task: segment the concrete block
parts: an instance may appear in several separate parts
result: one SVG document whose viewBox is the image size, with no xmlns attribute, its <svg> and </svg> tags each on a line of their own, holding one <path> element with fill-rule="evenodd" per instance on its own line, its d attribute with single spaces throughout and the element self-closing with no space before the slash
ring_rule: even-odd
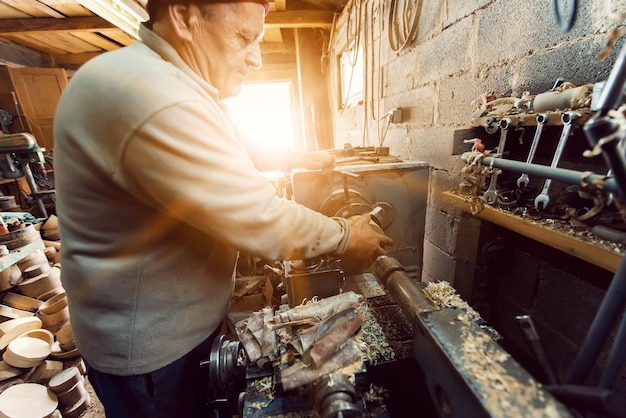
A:
<svg viewBox="0 0 626 418">
<path fill-rule="evenodd" d="M 457 238 L 457 234 L 460 220 L 441 210 L 431 208 L 427 210 L 426 215 L 425 234 L 430 242 L 447 253 L 452 254 L 456 254 Z"/>
<path fill-rule="evenodd" d="M 554 22 L 551 3 L 543 0 L 530 0 L 523 2 L 497 1 L 477 12 L 478 22 L 478 43 L 476 47 L 476 65 L 479 67 L 501 63 L 508 66 L 511 60 L 526 55 L 530 54 L 534 51 L 551 48 L 563 42 L 567 42 L 592 33 L 589 16 L 590 10 L 589 2 L 579 2 L 578 18 L 575 26 L 569 33 L 562 33 Z"/>
<path fill-rule="evenodd" d="M 620 39 L 607 59 L 601 62 L 597 60 L 597 55 L 604 47 L 605 35 L 598 35 L 579 40 L 576 44 L 563 45 L 549 51 L 543 51 L 521 59 L 514 66 L 516 77 L 514 88 L 520 91 L 529 91 L 534 95 L 551 89 L 556 79 L 560 78 L 576 84 L 580 84 L 605 80 L 608 76 L 625 39 Z"/>
<path fill-rule="evenodd" d="M 385 82 L 383 91 L 381 96 L 387 97 L 396 95 L 414 89 L 415 76 L 414 55 L 404 55 L 396 58 L 392 60 L 382 68 L 382 74 L 376 75 L 375 77 L 381 76 Z M 374 78 L 375 82 L 374 87 L 378 86 L 378 78 Z"/>
<path fill-rule="evenodd" d="M 422 281 L 430 282 L 433 281 L 446 281 L 454 285 L 454 274 L 456 262 L 450 255 L 440 249 L 428 240 L 424 240 L 424 256 L 422 274 Z"/>
<path fill-rule="evenodd" d="M 446 11 L 446 15 L 443 23 L 446 28 L 455 22 L 464 18 L 472 14 L 479 9 L 484 7 L 493 2 L 493 0 L 448 0 L 446 3 L 447 7 Z"/>
<path fill-rule="evenodd" d="M 451 75 L 467 69 L 469 65 L 468 51 L 473 18 L 469 17 L 456 23 L 427 41 L 419 45 L 417 49 L 417 53 L 422 59 L 418 62 L 419 68 L 420 80 L 427 82 Z"/>
<path fill-rule="evenodd" d="M 446 11 L 445 8 L 445 2 L 437 1 L 423 1 L 422 5 L 416 37 L 416 43 L 418 46 L 443 30 L 443 23 Z"/>
</svg>

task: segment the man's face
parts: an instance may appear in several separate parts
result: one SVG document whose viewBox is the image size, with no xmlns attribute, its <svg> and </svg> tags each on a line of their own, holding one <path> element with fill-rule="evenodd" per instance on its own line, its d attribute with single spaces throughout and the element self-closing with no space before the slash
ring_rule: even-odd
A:
<svg viewBox="0 0 626 418">
<path fill-rule="evenodd" d="M 252 2 L 231 2 L 229 3 L 219 3 L 210 5 L 212 16 L 202 23 L 198 39 L 200 45 L 195 46 L 204 49 L 202 54 L 207 60 L 207 68 L 211 83 L 220 91 L 221 99 L 238 95 L 247 76 L 250 68 L 260 68 L 262 63 L 259 41 L 263 33 L 265 10 L 263 4 Z"/>
</svg>

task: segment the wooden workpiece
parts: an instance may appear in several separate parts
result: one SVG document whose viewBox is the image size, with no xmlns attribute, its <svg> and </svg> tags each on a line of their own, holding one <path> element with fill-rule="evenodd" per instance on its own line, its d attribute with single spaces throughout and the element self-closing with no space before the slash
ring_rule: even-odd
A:
<svg viewBox="0 0 626 418">
<path fill-rule="evenodd" d="M 623 257 L 623 252 L 616 252 L 552 229 L 547 228 L 495 207 L 484 204 L 477 196 L 462 195 L 447 191 L 442 194 L 443 201 L 452 205 L 481 219 L 488 221 L 554 248 L 612 272 L 616 271 Z"/>
</svg>

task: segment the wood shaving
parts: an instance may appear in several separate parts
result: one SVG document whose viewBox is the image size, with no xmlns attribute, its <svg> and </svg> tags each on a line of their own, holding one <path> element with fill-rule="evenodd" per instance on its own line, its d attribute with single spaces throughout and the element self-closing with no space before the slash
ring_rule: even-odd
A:
<svg viewBox="0 0 626 418">
<path fill-rule="evenodd" d="M 273 378 L 271 376 L 267 376 L 260 379 L 255 380 L 252 384 L 255 390 L 264 396 L 266 400 L 264 401 L 250 402 L 249 405 L 251 408 L 260 410 L 266 408 L 274 400 L 275 396 L 275 390 Z"/>
<path fill-rule="evenodd" d="M 367 303 L 363 302 L 357 307 L 356 311 L 364 316 L 365 320 L 360 332 L 354 339 L 362 353 L 365 360 L 369 360 L 370 365 L 374 365 L 394 360 L 396 359 L 395 353 L 388 343 L 383 330 L 380 326 Z"/>
<path fill-rule="evenodd" d="M 456 307 L 464 310 L 468 318 L 473 321 L 476 321 L 480 319 L 480 315 L 465 301 L 457 294 L 455 289 L 446 281 L 442 281 L 438 282 L 431 282 L 424 288 L 423 292 L 435 305 L 439 309 L 446 307 Z"/>
</svg>

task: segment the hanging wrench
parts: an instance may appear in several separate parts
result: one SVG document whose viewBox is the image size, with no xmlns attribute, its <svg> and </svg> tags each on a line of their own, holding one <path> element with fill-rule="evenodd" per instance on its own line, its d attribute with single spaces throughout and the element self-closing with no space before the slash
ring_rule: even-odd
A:
<svg viewBox="0 0 626 418">
<path fill-rule="evenodd" d="M 566 144 L 572 128 L 573 122 L 577 116 L 576 112 L 571 111 L 562 114 L 561 119 L 563 124 L 563 128 L 550 168 L 556 168 Z M 534 203 L 535 208 L 539 210 L 545 209 L 548 205 L 550 201 L 548 193 L 552 179 L 547 178 L 544 183 L 543 189 L 542 189 L 540 194 L 535 198 Z"/>
<path fill-rule="evenodd" d="M 544 125 L 547 121 L 548 116 L 545 114 L 538 114 L 536 118 L 537 122 L 537 128 L 534 135 L 531 145 L 528 157 L 526 163 L 529 164 L 531 163 L 534 157 Z M 520 188 L 524 188 L 528 185 L 529 181 L 529 176 L 524 172 L 517 180 L 517 186 Z"/>
<path fill-rule="evenodd" d="M 494 170 L 491 175 L 491 178 L 489 187 L 482 196 L 482 200 L 489 204 L 492 204 L 496 202 L 498 194 L 497 191 L 497 179 L 502 170 Z M 508 130 L 511 124 L 511 119 L 507 118 L 500 119 L 499 125 L 501 130 L 500 140 L 499 141 L 497 155 L 502 156 L 504 151 Z"/>
</svg>

